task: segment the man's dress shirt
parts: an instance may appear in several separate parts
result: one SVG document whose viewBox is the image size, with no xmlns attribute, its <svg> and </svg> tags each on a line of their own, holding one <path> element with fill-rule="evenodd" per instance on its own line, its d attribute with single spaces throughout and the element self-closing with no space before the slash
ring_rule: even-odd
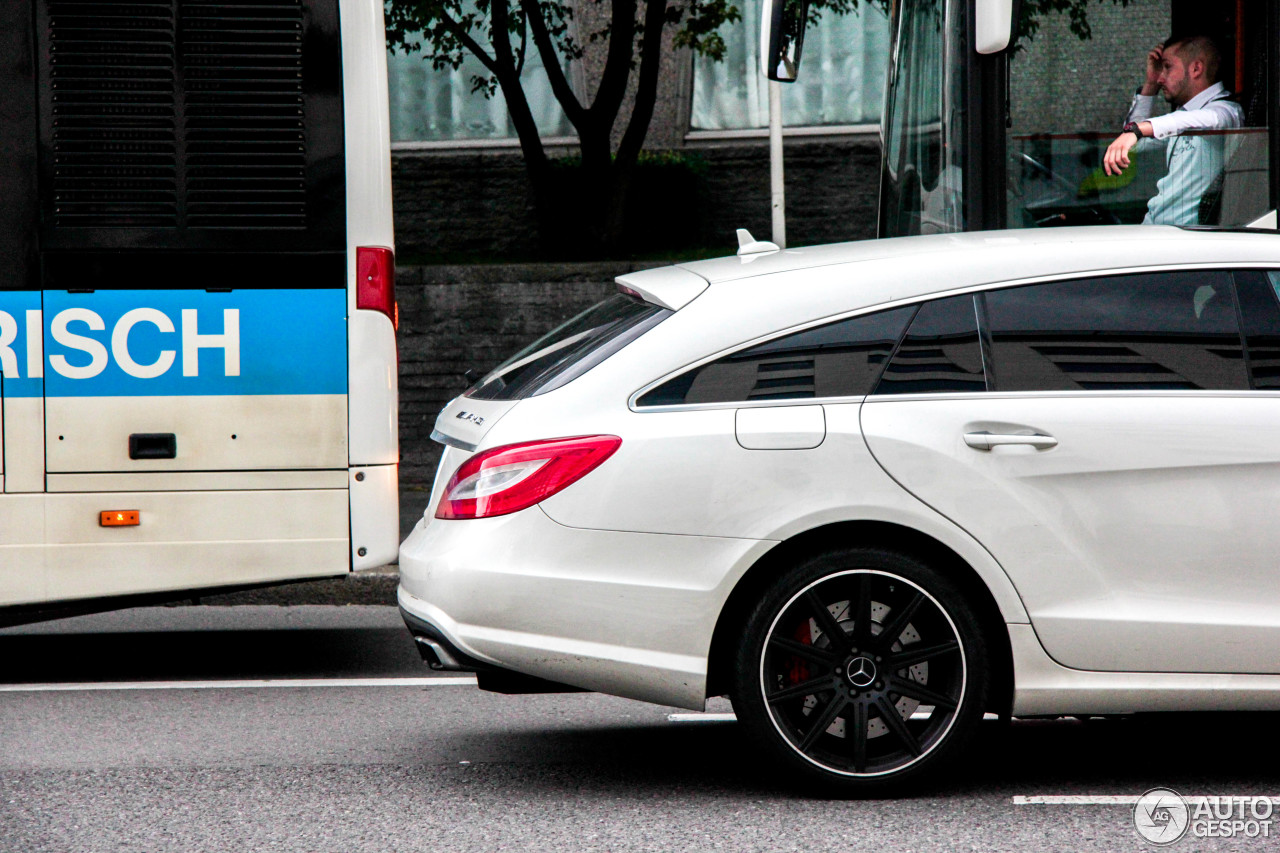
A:
<svg viewBox="0 0 1280 853">
<path fill-rule="evenodd" d="M 1227 146 L 1225 135 L 1184 135 L 1187 131 L 1235 129 L 1243 126 L 1244 116 L 1242 106 L 1229 99 L 1230 94 L 1221 83 L 1215 83 L 1170 114 L 1152 117 L 1156 96 L 1136 95 L 1125 122 L 1151 122 L 1154 139 L 1144 138 L 1134 149 L 1139 152 L 1164 150 L 1168 173 L 1157 182 L 1157 195 L 1149 201 L 1144 224 L 1200 225 L 1200 205 L 1205 195 L 1224 170 Z"/>
</svg>

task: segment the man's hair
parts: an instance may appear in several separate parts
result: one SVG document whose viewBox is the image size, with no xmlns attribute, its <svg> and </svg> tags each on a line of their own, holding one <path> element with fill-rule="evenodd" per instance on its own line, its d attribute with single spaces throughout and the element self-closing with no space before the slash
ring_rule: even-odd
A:
<svg viewBox="0 0 1280 853">
<path fill-rule="evenodd" d="M 1205 77 L 1209 85 L 1218 82 L 1221 62 L 1221 52 L 1214 40 L 1208 36 L 1200 35 L 1189 35 L 1180 37 L 1172 38 L 1166 43 L 1165 50 L 1176 49 L 1183 61 L 1188 64 L 1193 61 L 1199 60 L 1203 62 L 1205 70 Z"/>
</svg>

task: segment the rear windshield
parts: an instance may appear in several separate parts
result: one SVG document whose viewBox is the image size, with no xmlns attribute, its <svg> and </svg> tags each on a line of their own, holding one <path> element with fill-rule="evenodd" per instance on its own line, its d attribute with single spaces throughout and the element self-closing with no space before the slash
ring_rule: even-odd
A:
<svg viewBox="0 0 1280 853">
<path fill-rule="evenodd" d="M 513 400 L 548 392 L 562 386 L 608 358 L 674 312 L 619 293 L 581 313 L 512 357 L 483 378 L 466 395 L 476 399 Z"/>
</svg>

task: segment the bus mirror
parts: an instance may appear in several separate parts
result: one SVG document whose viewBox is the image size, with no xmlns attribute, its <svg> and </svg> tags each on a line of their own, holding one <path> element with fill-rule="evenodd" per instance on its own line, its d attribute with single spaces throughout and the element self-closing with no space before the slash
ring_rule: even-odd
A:
<svg viewBox="0 0 1280 853">
<path fill-rule="evenodd" d="M 975 0 L 975 47 L 979 54 L 996 54 L 1008 48 L 1012 40 L 1013 28 L 1013 9 L 1015 0 Z"/>
<path fill-rule="evenodd" d="M 770 81 L 793 82 L 797 79 L 808 9 L 808 0 L 767 0 L 762 10 L 761 27 L 761 50 L 762 70 Z"/>
</svg>

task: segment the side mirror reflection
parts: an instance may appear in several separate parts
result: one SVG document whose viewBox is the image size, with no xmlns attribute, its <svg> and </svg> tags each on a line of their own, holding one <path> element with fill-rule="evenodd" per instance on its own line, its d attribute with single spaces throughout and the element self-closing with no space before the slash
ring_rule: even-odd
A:
<svg viewBox="0 0 1280 853">
<path fill-rule="evenodd" d="M 793 82 L 797 79 L 808 11 L 808 0 L 766 0 L 762 13 L 761 24 L 761 55 L 763 72 L 770 81 Z"/>
</svg>

